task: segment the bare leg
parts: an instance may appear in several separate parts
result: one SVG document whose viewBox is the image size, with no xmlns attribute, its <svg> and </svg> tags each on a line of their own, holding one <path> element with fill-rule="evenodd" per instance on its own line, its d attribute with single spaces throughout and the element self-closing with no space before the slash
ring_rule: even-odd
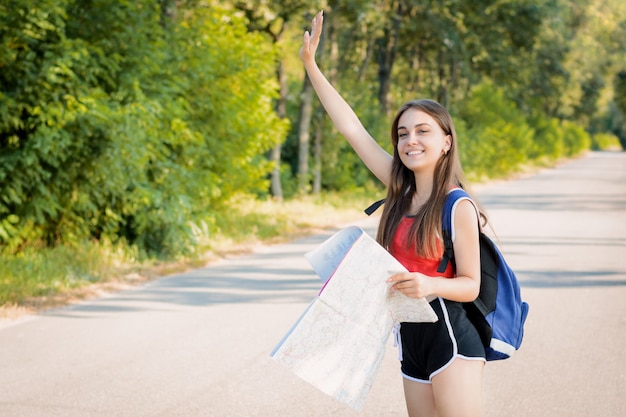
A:
<svg viewBox="0 0 626 417">
<path fill-rule="evenodd" d="M 432 390 L 436 407 L 439 417 L 480 417 L 484 416 L 483 404 L 483 375 L 484 361 L 467 360 L 456 358 L 454 362 L 443 371 L 432 378 Z"/>
<path fill-rule="evenodd" d="M 405 397 L 409 417 L 437 417 L 437 413 L 434 399 L 432 385 L 413 381 L 404 378 L 403 380 Z"/>
</svg>

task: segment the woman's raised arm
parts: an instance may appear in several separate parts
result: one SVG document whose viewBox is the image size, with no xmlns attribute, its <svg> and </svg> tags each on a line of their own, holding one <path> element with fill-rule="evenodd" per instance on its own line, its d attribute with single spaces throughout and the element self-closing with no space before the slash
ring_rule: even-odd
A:
<svg viewBox="0 0 626 417">
<path fill-rule="evenodd" d="M 348 141 L 358 155 L 372 173 L 385 185 L 389 185 L 391 173 L 392 158 L 372 137 L 362 124 L 353 110 L 324 76 L 316 63 L 315 54 L 318 47 L 323 25 L 323 14 L 321 10 L 312 21 L 311 32 L 305 31 L 303 38 L 303 44 L 300 51 L 300 57 L 308 74 L 310 80 L 321 102 L 337 129 Z"/>
</svg>

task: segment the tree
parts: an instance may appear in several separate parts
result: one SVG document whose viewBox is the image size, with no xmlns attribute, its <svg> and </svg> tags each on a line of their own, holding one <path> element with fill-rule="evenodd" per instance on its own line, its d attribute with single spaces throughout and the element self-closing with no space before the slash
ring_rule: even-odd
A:
<svg viewBox="0 0 626 417">
<path fill-rule="evenodd" d="M 123 239 L 151 254 L 173 256 L 193 247 L 190 223 L 214 219 L 236 193 L 264 193 L 269 165 L 263 154 L 285 136 L 286 124 L 277 118 L 272 106 L 277 88 L 274 76 L 275 50 L 263 37 L 248 33 L 242 19 L 216 6 L 185 9 L 179 4 L 177 16 L 165 25 L 159 3 L 149 5 L 132 1 L 87 1 L 39 2 L 36 7 L 26 0 L 11 2 L 11 10 L 0 8 L 0 56 L 3 67 L 0 76 L 0 194 L 0 244 L 18 249 L 21 244 L 41 240 L 48 244 L 77 243 L 87 238 Z"/>
<path fill-rule="evenodd" d="M 263 0 L 246 0 L 235 2 L 235 7 L 244 12 L 248 21 L 248 27 L 250 31 L 257 31 L 268 35 L 275 45 L 279 45 L 286 30 L 291 20 L 298 17 L 300 13 L 307 10 L 308 3 L 302 0 L 293 0 L 285 2 L 274 3 Z M 280 86 L 278 98 L 276 102 L 276 112 L 279 118 L 286 120 L 286 105 L 288 92 L 282 57 L 278 57 L 276 65 L 276 76 Z M 274 166 L 271 177 L 271 191 L 274 198 L 283 199 L 283 194 L 280 177 L 281 155 L 281 149 L 282 143 L 277 143 L 272 150 L 270 158 Z"/>
</svg>

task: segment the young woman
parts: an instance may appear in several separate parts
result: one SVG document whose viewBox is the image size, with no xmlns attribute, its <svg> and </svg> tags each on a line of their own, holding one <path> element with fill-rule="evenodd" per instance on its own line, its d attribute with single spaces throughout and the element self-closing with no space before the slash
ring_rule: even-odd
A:
<svg viewBox="0 0 626 417">
<path fill-rule="evenodd" d="M 315 59 L 323 24 L 323 15 L 320 11 L 312 21 L 311 33 L 305 31 L 300 56 L 318 97 L 340 133 L 345 137 L 368 168 L 388 188 L 385 206 L 380 222 L 377 240 L 411 272 L 393 275 L 389 280 L 392 289 L 414 298 L 433 297 L 431 304 L 440 319 L 435 323 L 402 323 L 395 331 L 401 357 L 401 369 L 408 412 L 411 417 L 420 416 L 483 416 L 482 379 L 484 363 L 484 349 L 477 332 L 467 318 L 460 303 L 475 300 L 480 289 L 479 218 L 483 216 L 469 199 L 461 201 L 454 212 L 454 249 L 456 264 L 455 273 L 450 267 L 443 273 L 436 272 L 442 254 L 441 219 L 445 197 L 451 189 L 462 186 L 463 175 L 457 152 L 456 134 L 448 111 L 436 102 L 429 100 L 410 101 L 401 107 L 393 123 L 391 133 L 394 152 L 391 156 L 376 143 L 348 104 L 321 73 Z"/>
</svg>

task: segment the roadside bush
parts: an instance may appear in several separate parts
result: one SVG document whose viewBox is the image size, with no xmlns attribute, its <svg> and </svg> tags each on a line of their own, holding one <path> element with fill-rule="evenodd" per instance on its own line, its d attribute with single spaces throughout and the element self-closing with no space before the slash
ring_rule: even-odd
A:
<svg viewBox="0 0 626 417">
<path fill-rule="evenodd" d="M 531 123 L 535 131 L 533 142 L 530 150 L 529 159 L 536 161 L 547 161 L 559 159 L 564 155 L 565 151 L 564 132 L 560 125 L 558 119 L 540 116 L 532 119 Z"/>
<path fill-rule="evenodd" d="M 10 12 L 0 6 L 0 220 L 0 247 L 17 251 L 33 242 L 53 246 L 106 238 L 115 241 L 121 238 L 150 256 L 173 257 L 185 252 L 193 244 L 192 221 L 204 221 L 208 224 L 226 208 L 222 203 L 237 192 L 266 192 L 271 166 L 263 154 L 284 137 L 287 124 L 276 117 L 272 101 L 277 89 L 274 72 L 275 52 L 270 42 L 261 35 L 248 33 L 244 18 L 214 6 L 179 14 L 180 18 L 162 26 L 160 4 L 122 0 L 118 2 L 91 2 L 14 0 Z"/>
<path fill-rule="evenodd" d="M 582 152 L 591 148 L 591 137 L 585 129 L 569 121 L 563 121 L 562 125 L 563 131 L 565 156 L 574 156 L 579 154 Z"/>
<path fill-rule="evenodd" d="M 591 148 L 594 150 L 623 150 L 619 138 L 615 135 L 607 133 L 598 133 L 592 136 L 592 141 Z"/>
<path fill-rule="evenodd" d="M 459 107 L 458 116 L 463 122 L 462 128 L 466 137 L 459 142 L 462 162 L 467 172 L 478 177 L 493 177 L 505 175 L 514 171 L 521 165 L 527 161 L 531 146 L 534 132 L 527 123 L 525 117 L 516 107 L 514 103 L 506 98 L 502 90 L 497 88 L 491 82 L 484 82 L 472 90 L 470 96 Z"/>
</svg>

